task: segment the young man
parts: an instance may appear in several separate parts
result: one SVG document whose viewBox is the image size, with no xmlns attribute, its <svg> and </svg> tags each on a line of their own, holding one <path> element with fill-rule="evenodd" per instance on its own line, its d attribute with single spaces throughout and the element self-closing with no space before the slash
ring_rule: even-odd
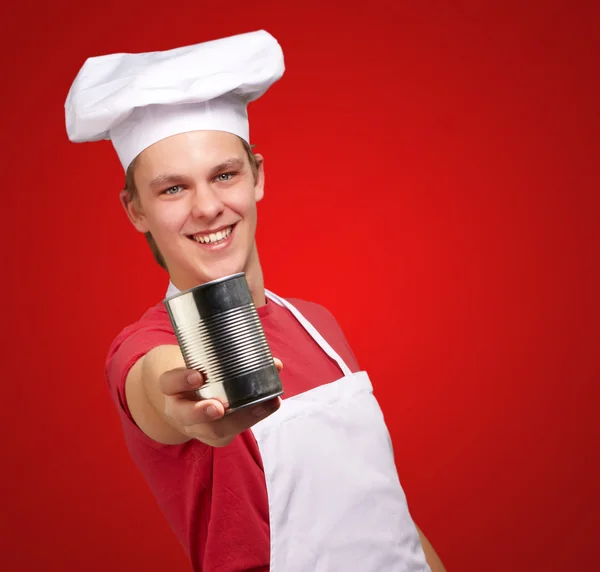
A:
<svg viewBox="0 0 600 572">
<path fill-rule="evenodd" d="M 107 374 L 111 393 L 120 414 L 127 446 L 197 571 L 269 570 L 273 572 L 352 571 L 439 571 L 444 569 L 431 546 L 412 521 L 397 475 L 387 429 L 366 373 L 361 371 L 335 319 L 321 306 L 298 300 L 285 300 L 265 290 L 255 239 L 257 204 L 264 194 L 264 159 L 250 150 L 246 107 L 282 76 L 284 69 L 282 50 L 272 36 L 261 31 L 160 53 L 113 55 L 89 59 L 76 78 L 66 102 L 67 130 L 72 141 L 112 140 L 126 173 L 126 187 L 120 198 L 134 227 L 147 236 L 160 263 L 167 269 L 171 280 L 167 295 L 241 271 L 245 274 L 270 346 L 277 359 L 286 396 L 224 416 L 226 405 L 217 400 L 195 401 L 193 393 L 204 381 L 198 372 L 186 370 L 165 307 L 160 301 L 116 338 L 108 355 Z"/>
</svg>

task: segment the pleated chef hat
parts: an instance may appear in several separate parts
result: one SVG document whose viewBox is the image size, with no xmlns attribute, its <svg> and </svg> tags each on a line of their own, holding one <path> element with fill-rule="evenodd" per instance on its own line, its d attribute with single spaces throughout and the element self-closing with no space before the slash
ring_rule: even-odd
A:
<svg viewBox="0 0 600 572">
<path fill-rule="evenodd" d="M 249 142 L 249 130 L 247 104 L 263 95 L 273 83 L 283 76 L 284 62 L 282 50 L 275 38 L 265 31 L 261 30 L 161 52 L 130 54 L 114 54 L 89 58 L 79 72 L 70 89 L 65 103 L 66 125 L 69 139 L 74 142 L 86 142 L 110 139 L 125 170 L 139 153 L 151 145 L 172 135 L 198 130 L 214 130 L 230 132 Z"/>
</svg>

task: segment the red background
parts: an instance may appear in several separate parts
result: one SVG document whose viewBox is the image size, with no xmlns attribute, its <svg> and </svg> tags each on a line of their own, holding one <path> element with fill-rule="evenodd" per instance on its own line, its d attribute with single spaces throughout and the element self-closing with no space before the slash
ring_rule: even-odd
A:
<svg viewBox="0 0 600 572">
<path fill-rule="evenodd" d="M 598 280 L 598 159 L 599 155 L 598 2 L 518 2 L 372 1 L 353 6 L 339 2 L 100 2 L 61 2 L 6 4 L 1 9 L 2 192 L 2 417 L 3 442 L 1 560 L 2 570 L 188 570 L 185 557 L 128 456 L 103 379 L 104 358 L 112 337 L 164 294 L 166 278 L 154 264 L 142 236 L 132 231 L 117 201 L 124 176 L 109 143 L 72 145 L 65 135 L 63 105 L 70 84 L 86 57 L 112 52 L 160 50 L 261 28 L 271 31 L 283 44 L 288 72 L 251 110 L 253 141 L 266 158 L 267 193 L 259 212 L 259 244 L 267 287 L 285 296 L 303 297 L 325 304 L 338 318 L 363 367 L 370 372 L 393 436 L 400 474 L 413 514 L 451 571 L 566 571 L 597 569 L 598 501 Z"/>
</svg>

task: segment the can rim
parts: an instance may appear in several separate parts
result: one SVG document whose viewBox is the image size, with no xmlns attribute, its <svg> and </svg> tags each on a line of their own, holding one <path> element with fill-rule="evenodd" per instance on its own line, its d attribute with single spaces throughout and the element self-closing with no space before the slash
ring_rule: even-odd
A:
<svg viewBox="0 0 600 572">
<path fill-rule="evenodd" d="M 194 291 L 217 284 L 221 282 L 227 281 L 240 276 L 245 276 L 245 272 L 239 272 L 201 284 L 180 292 L 169 297 L 163 301 L 168 302 L 174 299 Z"/>
</svg>

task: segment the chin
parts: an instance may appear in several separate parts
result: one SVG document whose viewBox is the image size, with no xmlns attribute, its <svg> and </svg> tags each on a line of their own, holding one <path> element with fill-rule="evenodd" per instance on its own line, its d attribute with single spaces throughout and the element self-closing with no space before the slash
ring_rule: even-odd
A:
<svg viewBox="0 0 600 572">
<path fill-rule="evenodd" d="M 242 252 L 238 250 L 237 252 L 231 252 L 224 256 L 220 257 L 215 257 L 207 260 L 208 257 L 197 257 L 191 256 L 179 257 L 180 264 L 173 264 L 171 275 L 178 277 L 178 282 L 184 284 L 191 284 L 188 288 L 235 274 L 246 271 L 252 253 Z"/>
<path fill-rule="evenodd" d="M 203 268 L 198 275 L 202 278 L 202 283 L 211 281 L 242 272 L 244 272 L 245 265 L 241 264 L 236 264 L 228 263 L 230 264 L 216 265 L 211 268 Z"/>
</svg>

